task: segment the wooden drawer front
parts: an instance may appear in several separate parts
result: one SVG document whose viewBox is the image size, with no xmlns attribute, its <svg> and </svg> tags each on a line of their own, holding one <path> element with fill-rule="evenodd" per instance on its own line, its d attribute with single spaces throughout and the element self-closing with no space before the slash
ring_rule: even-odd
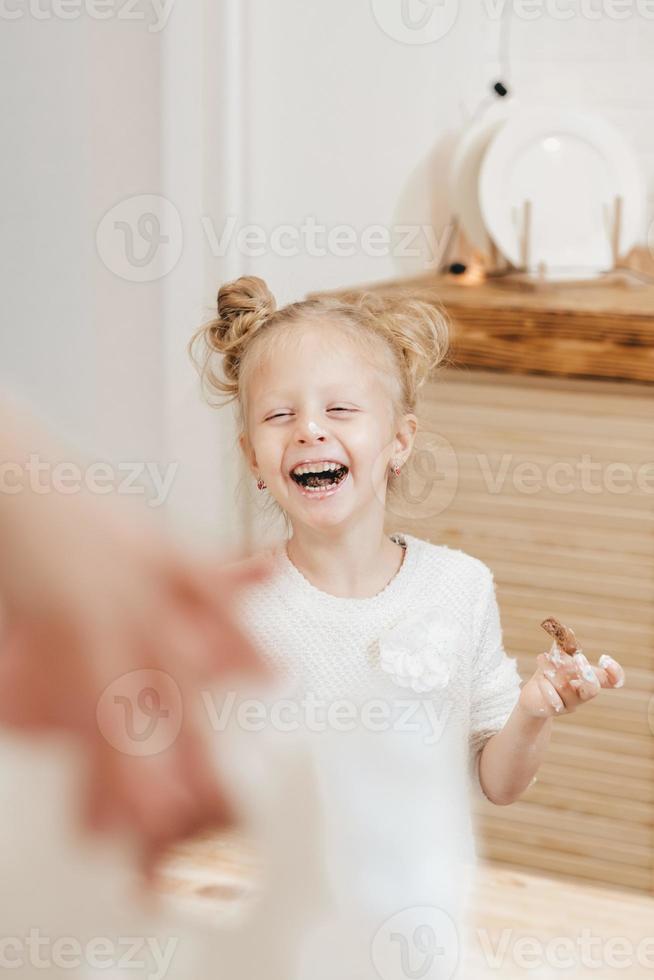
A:
<svg viewBox="0 0 654 980">
<path fill-rule="evenodd" d="M 482 856 L 507 864 L 654 893 L 654 394 L 643 385 L 510 376 L 488 372 L 448 370 L 426 384 L 419 408 L 420 430 L 415 453 L 401 476 L 400 495 L 389 505 L 389 530 L 405 528 L 409 533 L 461 549 L 482 559 L 494 570 L 506 652 L 517 657 L 523 680 L 532 675 L 537 654 L 549 648 L 548 638 L 538 624 L 550 614 L 573 626 L 591 663 L 604 651 L 615 655 L 625 667 L 628 679 L 622 690 L 601 692 L 595 701 L 555 721 L 552 741 L 536 783 L 513 805 L 502 809 L 484 801 L 475 804 Z"/>
</svg>

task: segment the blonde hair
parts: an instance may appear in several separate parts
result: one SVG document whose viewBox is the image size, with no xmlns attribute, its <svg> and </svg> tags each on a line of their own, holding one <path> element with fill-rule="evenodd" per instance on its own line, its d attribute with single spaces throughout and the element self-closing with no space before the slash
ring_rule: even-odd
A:
<svg viewBox="0 0 654 980">
<path fill-rule="evenodd" d="M 342 298 L 328 295 L 316 295 L 278 309 L 274 296 L 260 277 L 245 276 L 221 286 L 218 292 L 216 315 L 198 329 L 189 342 L 189 351 L 202 379 L 203 389 L 210 403 L 221 406 L 236 401 L 238 435 L 247 433 L 247 390 L 251 375 L 288 334 L 311 325 L 322 324 L 345 333 L 366 360 L 379 370 L 381 380 L 387 384 L 394 419 L 415 411 L 419 389 L 433 372 L 447 359 L 449 338 L 448 322 L 443 310 L 432 303 L 426 303 L 406 294 L 383 295 L 369 292 Z"/>
</svg>

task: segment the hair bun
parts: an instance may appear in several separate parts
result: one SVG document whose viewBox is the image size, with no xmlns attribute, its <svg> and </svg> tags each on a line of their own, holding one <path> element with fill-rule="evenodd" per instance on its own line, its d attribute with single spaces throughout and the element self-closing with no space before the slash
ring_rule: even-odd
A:
<svg viewBox="0 0 654 980">
<path fill-rule="evenodd" d="M 276 301 L 263 279 L 255 276 L 244 276 L 225 284 L 219 289 L 217 299 L 217 319 L 215 323 L 216 332 L 220 335 L 220 340 L 227 340 L 230 334 L 236 334 L 235 339 L 240 339 L 255 326 L 260 326 L 276 309 Z"/>
<path fill-rule="evenodd" d="M 231 398 L 238 396 L 240 366 L 243 352 L 254 335 L 261 329 L 276 310 L 276 300 L 261 277 L 244 276 L 223 285 L 219 290 L 217 297 L 217 315 L 197 330 L 189 344 L 190 354 L 200 373 L 206 390 L 223 393 Z M 215 353 L 223 355 L 220 373 L 213 361 Z"/>
</svg>

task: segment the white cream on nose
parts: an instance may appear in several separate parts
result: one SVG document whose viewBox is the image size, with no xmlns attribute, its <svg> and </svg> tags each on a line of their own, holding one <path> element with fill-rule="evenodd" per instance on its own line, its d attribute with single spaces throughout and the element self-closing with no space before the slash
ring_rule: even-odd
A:
<svg viewBox="0 0 654 980">
<path fill-rule="evenodd" d="M 308 428 L 313 435 L 318 436 L 323 435 L 327 435 L 315 422 L 311 421 L 308 424 Z"/>
</svg>

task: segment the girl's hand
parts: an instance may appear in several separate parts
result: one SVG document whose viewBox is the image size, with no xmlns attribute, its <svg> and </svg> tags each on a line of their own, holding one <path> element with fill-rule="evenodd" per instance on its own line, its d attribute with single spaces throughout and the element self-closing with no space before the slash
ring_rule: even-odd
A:
<svg viewBox="0 0 654 980">
<path fill-rule="evenodd" d="M 519 700 L 520 706 L 529 716 L 543 718 L 573 712 L 581 704 L 594 698 L 602 688 L 618 688 L 624 685 L 625 674 L 621 665 L 607 654 L 602 654 L 597 666 L 591 665 L 583 653 L 579 651 L 573 655 L 563 652 L 554 640 L 549 651 L 537 657 L 538 668 L 534 674 L 522 687 Z"/>
</svg>

